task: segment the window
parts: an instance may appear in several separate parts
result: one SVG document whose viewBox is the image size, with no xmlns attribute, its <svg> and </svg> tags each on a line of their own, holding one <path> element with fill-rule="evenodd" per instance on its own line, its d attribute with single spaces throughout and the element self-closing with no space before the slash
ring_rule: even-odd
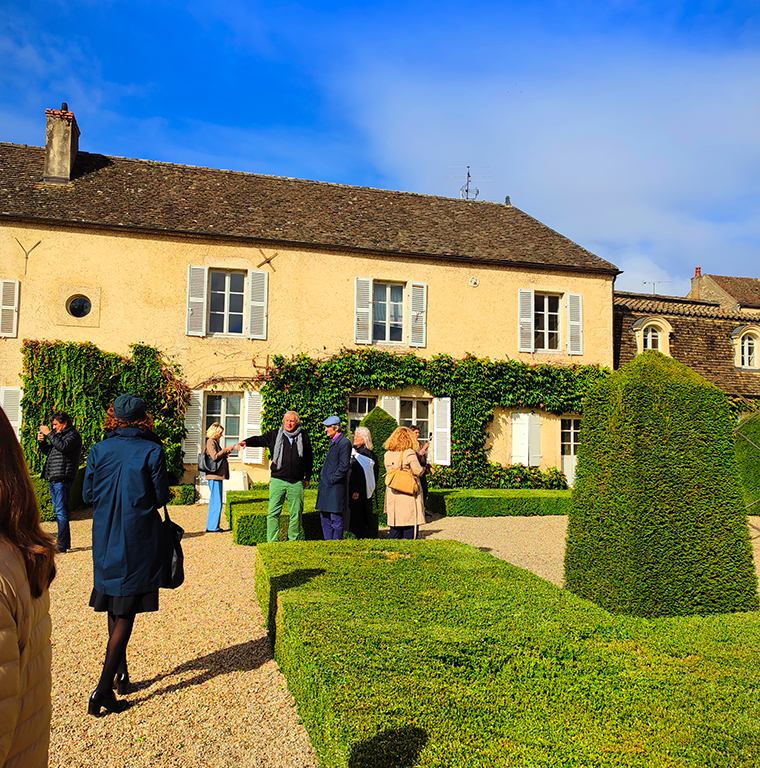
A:
<svg viewBox="0 0 760 768">
<path fill-rule="evenodd" d="M 203 266 L 189 265 L 188 272 L 187 308 L 186 334 L 192 336 L 222 335 L 237 336 L 263 340 L 267 338 L 268 288 L 268 272 L 256 270 L 240 271 L 213 269 Z"/>
<path fill-rule="evenodd" d="M 560 319 L 564 304 L 566 315 L 565 347 L 568 355 L 583 355 L 583 308 L 582 295 L 574 293 L 558 294 L 538 293 L 531 289 L 518 289 L 518 349 L 522 352 L 561 352 L 563 348 L 562 343 L 562 329 Z"/>
<path fill-rule="evenodd" d="M 349 431 L 353 432 L 358 427 L 365 416 L 377 406 L 377 397 L 357 396 L 349 398 L 348 418 L 349 422 Z"/>
<path fill-rule="evenodd" d="M 569 487 L 573 487 L 574 482 L 577 459 L 580 426 L 581 420 L 578 418 L 561 418 L 561 468 L 567 479 Z"/>
<path fill-rule="evenodd" d="M 758 348 L 760 345 L 760 326 L 754 325 L 744 325 L 736 328 L 731 335 L 734 348 L 734 366 L 747 369 L 759 369 L 759 361 Z"/>
<path fill-rule="evenodd" d="M 425 347 L 427 343 L 427 284 L 414 282 L 406 283 L 383 281 L 376 281 L 371 278 L 355 278 L 354 341 L 358 344 L 388 343 L 401 344 L 405 342 L 411 347 Z"/>
<path fill-rule="evenodd" d="M 431 401 L 424 399 L 409 399 L 401 398 L 399 409 L 399 425 L 408 427 L 414 424 L 418 426 L 420 430 L 420 437 L 423 441 L 427 440 L 430 433 L 430 407 Z"/>
<path fill-rule="evenodd" d="M 541 421 L 539 413 L 512 412 L 512 463 L 538 467 L 541 463 Z"/>
<path fill-rule="evenodd" d="M 384 341 L 401 342 L 403 337 L 403 300 L 404 289 L 402 285 L 373 282 L 373 331 L 372 335 L 373 341 Z"/>
<path fill-rule="evenodd" d="M 236 272 L 210 271 L 208 330 L 209 334 L 243 334 L 243 329 L 245 282 L 245 273 Z"/>
<path fill-rule="evenodd" d="M 241 441 L 242 393 L 234 394 L 208 394 L 206 404 L 205 431 L 215 422 L 221 423 L 225 430 L 220 441 L 223 448 L 235 445 Z M 234 458 L 238 456 L 237 449 L 229 455 Z"/>
<path fill-rule="evenodd" d="M 644 328 L 643 335 L 643 346 L 645 350 L 659 350 L 660 346 L 660 332 L 658 328 L 650 325 Z"/>
<path fill-rule="evenodd" d="M 539 350 L 559 350 L 559 319 L 560 297 L 556 295 L 534 294 L 534 349 Z"/>
<path fill-rule="evenodd" d="M 757 340 L 752 334 L 745 334 L 741 339 L 741 366 L 755 368 L 757 367 L 757 352 L 756 354 Z"/>
</svg>

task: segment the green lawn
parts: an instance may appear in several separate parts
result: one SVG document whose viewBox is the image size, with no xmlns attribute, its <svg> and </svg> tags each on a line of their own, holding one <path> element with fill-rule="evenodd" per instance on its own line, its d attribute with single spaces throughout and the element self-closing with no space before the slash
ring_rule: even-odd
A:
<svg viewBox="0 0 760 768">
<path fill-rule="evenodd" d="M 324 767 L 363 768 L 418 767 L 433 768 L 570 766 L 757 767 L 760 757 L 760 614 L 751 614 L 647 620 L 613 615 L 528 573 L 461 543 L 432 541 L 400 542 L 366 540 L 260 545 L 257 554 L 257 590 L 264 613 L 276 635 L 275 653 Z"/>
</svg>

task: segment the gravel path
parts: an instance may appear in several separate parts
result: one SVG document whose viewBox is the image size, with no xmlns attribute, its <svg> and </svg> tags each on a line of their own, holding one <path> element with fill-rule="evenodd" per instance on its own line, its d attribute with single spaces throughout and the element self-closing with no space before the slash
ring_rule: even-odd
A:
<svg viewBox="0 0 760 768">
<path fill-rule="evenodd" d="M 107 642 L 106 614 L 97 614 L 87 605 L 92 585 L 91 518 L 72 521 L 73 550 L 58 558 L 58 575 L 51 588 L 51 610 L 53 625 L 53 712 L 50 757 L 51 767 L 146 768 L 220 768 L 317 768 L 316 756 L 268 644 L 254 590 L 254 548 L 232 546 L 231 533 L 204 535 L 206 507 L 173 507 L 169 514 L 185 529 L 186 583 L 176 591 L 162 590 L 160 612 L 138 615 L 128 650 L 130 676 L 137 689 L 126 697 L 133 705 L 126 712 L 95 718 L 86 714 L 87 699 L 97 683 Z M 55 532 L 55 524 L 44 524 L 48 531 Z"/>
</svg>

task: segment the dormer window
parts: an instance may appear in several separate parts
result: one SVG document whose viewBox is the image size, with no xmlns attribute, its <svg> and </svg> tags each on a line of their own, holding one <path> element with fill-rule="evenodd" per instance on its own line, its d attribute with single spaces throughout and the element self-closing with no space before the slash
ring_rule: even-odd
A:
<svg viewBox="0 0 760 768">
<path fill-rule="evenodd" d="M 644 317 L 635 321 L 631 329 L 635 336 L 636 341 L 637 355 L 648 350 L 658 351 L 670 357 L 670 337 L 673 332 L 673 328 L 668 321 L 660 317 Z"/>
<path fill-rule="evenodd" d="M 754 325 L 738 326 L 732 333 L 732 342 L 734 346 L 734 363 L 737 368 L 758 370 L 760 344 L 760 326 Z"/>
</svg>

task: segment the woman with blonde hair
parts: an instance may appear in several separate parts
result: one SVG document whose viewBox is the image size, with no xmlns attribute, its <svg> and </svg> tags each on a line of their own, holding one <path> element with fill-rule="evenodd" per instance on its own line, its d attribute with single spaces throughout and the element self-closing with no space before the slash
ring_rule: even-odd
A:
<svg viewBox="0 0 760 768">
<path fill-rule="evenodd" d="M 417 480 L 415 493 L 410 494 L 398 491 L 387 485 L 385 497 L 385 511 L 390 529 L 389 539 L 416 539 L 417 527 L 425 522 L 424 508 L 419 478 L 425 470 L 420 464 L 417 455 L 419 444 L 413 432 L 408 427 L 398 427 L 384 444 L 386 451 L 384 459 L 386 474 L 396 470 L 413 474 Z"/>
<path fill-rule="evenodd" d="M 210 496 L 206 527 L 206 532 L 223 532 L 220 526 L 223 497 L 223 481 L 230 478 L 228 458 L 235 448 L 234 444 L 223 449 L 220 441 L 224 431 L 224 426 L 215 421 L 207 430 L 207 441 L 205 449 L 206 454 L 214 461 L 219 463 L 217 469 L 214 473 L 206 473 L 210 492 Z"/>
<path fill-rule="evenodd" d="M 49 586 L 55 576 L 55 541 L 41 529 L 36 497 L 18 440 L 4 411 L 0 408 L 0 628 L 0 657 L 3 661 L 0 677 L 0 767 L 5 768 L 42 768 L 48 764 L 51 710 L 51 623 L 49 615 Z"/>
</svg>

